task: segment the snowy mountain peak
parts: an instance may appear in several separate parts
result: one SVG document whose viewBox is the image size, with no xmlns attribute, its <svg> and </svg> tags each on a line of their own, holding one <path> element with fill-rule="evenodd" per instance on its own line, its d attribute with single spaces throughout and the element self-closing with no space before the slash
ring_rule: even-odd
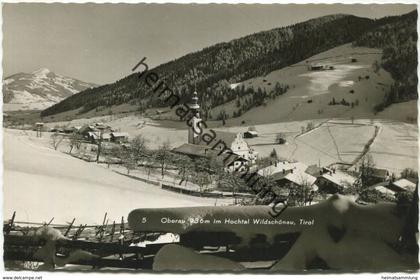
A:
<svg viewBox="0 0 420 280">
<path fill-rule="evenodd" d="M 58 75 L 46 68 L 41 68 L 31 73 L 19 73 L 5 78 L 3 82 L 4 111 L 27 110 L 42 110 L 74 94 L 96 85 L 90 83 L 86 83 L 75 79 Z"/>
<path fill-rule="evenodd" d="M 49 69 L 45 68 L 41 68 L 37 70 L 32 72 L 32 74 L 38 77 L 45 77 L 50 73 L 52 73 Z"/>
</svg>

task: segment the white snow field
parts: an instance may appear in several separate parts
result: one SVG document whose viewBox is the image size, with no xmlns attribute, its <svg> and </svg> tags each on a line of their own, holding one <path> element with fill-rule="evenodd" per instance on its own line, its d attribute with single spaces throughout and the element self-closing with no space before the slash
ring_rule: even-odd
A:
<svg viewBox="0 0 420 280">
<path fill-rule="evenodd" d="M 193 197 L 178 194 L 163 190 L 156 186 L 131 179 L 113 172 L 105 167 L 79 160 L 61 152 L 52 150 L 49 144 L 49 137 L 45 133 L 41 139 L 35 137 L 33 132 L 4 129 L 4 176 L 3 199 L 3 218 L 8 219 L 16 211 L 16 221 L 47 222 L 54 217 L 53 223 L 64 223 L 70 221 L 75 217 L 77 223 L 100 224 L 106 211 L 110 221 L 120 221 L 122 216 L 126 217 L 130 211 L 136 208 L 157 208 L 186 206 L 215 205 L 215 199 Z"/>
</svg>

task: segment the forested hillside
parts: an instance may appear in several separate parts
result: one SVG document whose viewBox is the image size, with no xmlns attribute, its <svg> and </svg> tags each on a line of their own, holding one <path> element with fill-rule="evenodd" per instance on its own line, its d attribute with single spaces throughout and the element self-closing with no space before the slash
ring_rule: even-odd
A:
<svg viewBox="0 0 420 280">
<path fill-rule="evenodd" d="M 417 20 L 417 10 L 400 17 L 392 17 L 383 19 L 384 24 L 366 33 L 353 44 L 359 46 L 364 46 L 383 49 L 382 65 L 377 65 L 382 67 L 391 74 L 395 82 L 390 91 L 385 98 L 384 102 L 376 107 L 376 110 L 380 111 L 391 104 L 416 99 L 418 98 L 417 87 L 418 78 L 417 73 L 417 32 L 416 28 Z"/>
<path fill-rule="evenodd" d="M 166 84 L 185 101 L 189 98 L 191 92 L 196 85 L 204 113 L 209 109 L 232 100 L 241 95 L 253 96 L 249 103 L 245 105 L 244 110 L 261 105 L 264 99 L 279 95 L 279 93 L 259 92 L 247 88 L 239 87 L 235 89 L 230 88 L 232 84 L 254 77 L 266 75 L 274 70 L 296 63 L 314 55 L 340 45 L 358 40 L 362 35 L 367 37 L 368 32 L 385 24 L 392 19 L 374 20 L 348 15 L 334 15 L 314 19 L 301 23 L 285 27 L 257 33 L 225 43 L 218 44 L 161 65 L 153 69 Z M 162 98 L 155 97 L 146 86 L 144 80 L 140 80 L 135 73 L 114 83 L 81 92 L 43 111 L 42 116 L 50 115 L 70 110 L 79 109 L 80 114 L 96 108 L 104 108 L 125 103 L 129 103 L 136 106 L 137 110 L 141 111 L 148 108 L 165 106 Z M 288 90 L 288 83 L 282 85 L 281 94 Z"/>
<path fill-rule="evenodd" d="M 237 93 L 229 88 L 229 84 L 244 80 L 251 77 L 263 75 L 269 72 L 302 60 L 312 55 L 344 43 L 353 41 L 361 34 L 375 25 L 373 20 L 344 15 L 335 15 L 315 19 L 294 25 L 254 34 L 226 43 L 221 43 L 161 65 L 153 69 L 177 94 L 184 98 L 190 93 L 195 83 L 201 100 L 207 100 L 203 108 L 211 108 L 235 98 Z M 85 112 L 100 106 L 108 106 L 129 103 L 138 105 L 140 110 L 151 107 L 164 106 L 162 98 L 151 98 L 143 81 L 138 79 L 137 75 L 133 74 L 115 83 L 84 91 L 61 102 L 43 111 L 43 116 L 80 108 Z"/>
</svg>

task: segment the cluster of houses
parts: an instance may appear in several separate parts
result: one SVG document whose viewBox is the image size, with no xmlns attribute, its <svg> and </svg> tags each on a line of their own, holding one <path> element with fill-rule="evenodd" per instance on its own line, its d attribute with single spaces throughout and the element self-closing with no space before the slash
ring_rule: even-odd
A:
<svg viewBox="0 0 420 280">
<path fill-rule="evenodd" d="M 50 129 L 50 132 L 56 132 L 69 135 L 76 133 L 80 135 L 87 141 L 93 144 L 95 144 L 101 141 L 106 142 L 110 142 L 120 144 L 128 142 L 129 134 L 125 132 L 121 132 L 115 131 L 112 127 L 108 125 L 104 125 L 103 123 L 96 123 L 92 125 L 75 126 L 63 127 L 57 127 Z"/>
<path fill-rule="evenodd" d="M 196 133 L 199 129 L 201 120 L 199 112 L 197 93 L 194 93 L 191 104 L 189 106 L 193 111 L 192 124 L 188 132 L 188 142 L 174 149 L 173 152 L 180 154 L 186 155 L 192 158 L 210 158 L 216 156 L 222 156 L 224 159 L 225 171 L 241 171 L 246 169 L 255 170 L 256 166 L 257 152 L 252 149 L 245 139 L 250 138 L 259 137 L 256 131 L 249 131 L 242 133 L 237 133 L 221 131 L 215 131 L 216 144 L 210 145 L 206 142 Z M 296 187 L 308 186 L 311 190 L 329 194 L 341 192 L 347 188 L 354 186 L 360 179 L 360 172 L 349 173 L 335 168 L 322 167 L 315 165 L 308 166 L 300 162 L 292 162 L 276 160 L 273 164 L 257 171 L 258 175 L 271 178 L 277 187 L 281 190 L 286 191 Z M 405 191 L 414 191 L 417 181 L 404 179 L 394 180 L 387 170 L 371 167 L 369 173 L 371 178 L 369 179 L 372 184 L 371 188 L 385 195 L 395 195 L 395 193 Z"/>
<path fill-rule="evenodd" d="M 270 177 L 280 189 L 287 190 L 297 187 L 307 187 L 311 190 L 328 194 L 332 194 L 340 192 L 356 184 L 360 177 L 354 172 L 353 174 L 333 168 L 321 167 L 314 165 L 308 166 L 300 162 L 276 161 L 274 164 L 259 170 L 258 173 L 261 176 Z M 370 180 L 372 184 L 369 188 L 385 195 L 394 196 L 396 193 L 405 191 L 414 192 L 418 178 L 408 179 L 402 178 L 397 180 L 393 179 L 387 170 L 376 168 L 370 168 Z"/>
</svg>

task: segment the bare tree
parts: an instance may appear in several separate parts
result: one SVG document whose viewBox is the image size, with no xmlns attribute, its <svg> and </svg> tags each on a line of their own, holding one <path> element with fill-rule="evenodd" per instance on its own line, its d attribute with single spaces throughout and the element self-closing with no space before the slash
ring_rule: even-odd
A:
<svg viewBox="0 0 420 280">
<path fill-rule="evenodd" d="M 287 199 L 287 204 L 290 205 L 300 206 L 304 206 L 309 203 L 310 205 L 315 195 L 315 190 L 314 192 L 312 188 L 310 182 L 306 176 L 301 175 L 298 182 L 294 183 L 291 182 L 288 188 L 290 192 L 289 191 L 289 195 Z"/>
<path fill-rule="evenodd" d="M 137 165 L 131 149 L 127 148 L 120 148 L 120 158 L 122 162 L 122 165 L 126 168 L 127 174 L 130 174 L 130 171 L 134 169 L 135 169 L 136 165 Z"/>
<path fill-rule="evenodd" d="M 401 173 L 401 178 L 418 178 L 418 172 L 410 168 L 405 168 Z"/>
<path fill-rule="evenodd" d="M 194 166 L 191 160 L 188 156 L 181 155 L 178 155 L 174 156 L 173 161 L 176 165 L 179 171 L 178 176 L 180 179 L 179 185 L 181 185 L 184 181 L 186 186 L 186 183 L 187 185 L 189 175 L 192 170 L 193 170 Z"/>
<path fill-rule="evenodd" d="M 366 154 L 361 160 L 360 167 L 359 167 L 361 183 L 362 187 L 366 187 L 370 185 L 375 165 L 375 164 L 371 155 L 370 154 Z"/>
<path fill-rule="evenodd" d="M 74 148 L 79 149 L 81 145 L 83 138 L 80 134 L 76 133 L 74 133 L 70 136 L 69 143 L 68 141 L 70 147 L 69 154 L 71 154 L 73 149 Z"/>
<path fill-rule="evenodd" d="M 147 150 L 147 145 L 146 147 L 147 142 L 145 138 L 143 136 L 139 135 L 135 137 L 134 137 L 130 144 L 132 155 L 134 159 L 137 163 L 139 161 L 144 157 L 145 157 Z"/>
<path fill-rule="evenodd" d="M 235 174 L 234 174 L 226 172 L 221 176 L 219 183 L 218 181 L 219 189 L 221 186 L 222 190 L 231 191 L 233 196 L 235 199 L 235 205 L 237 202 L 236 193 L 239 192 L 243 191 L 247 189 L 247 186 L 244 180 Z"/>
<path fill-rule="evenodd" d="M 204 187 L 211 183 L 211 179 L 209 174 L 205 172 L 199 172 L 194 175 L 194 183 L 195 183 L 199 186 L 201 195 L 203 193 Z"/>
<path fill-rule="evenodd" d="M 286 135 L 284 133 L 280 132 L 281 133 L 277 133 L 276 138 L 276 143 L 279 144 L 285 144 L 286 142 Z"/>
<path fill-rule="evenodd" d="M 64 138 L 62 135 L 60 135 L 57 131 L 55 132 L 51 135 L 51 143 L 55 151 L 56 150 L 57 150 L 59 146 L 62 142 Z"/>
<path fill-rule="evenodd" d="M 314 125 L 313 122 L 308 122 L 307 124 L 306 131 L 312 131 L 310 130 L 314 129 Z"/>
<path fill-rule="evenodd" d="M 97 144 L 97 155 L 96 162 L 99 163 L 99 160 L 102 149 L 103 136 L 104 128 L 101 128 L 99 134 L 99 138 Z"/>
<path fill-rule="evenodd" d="M 168 163 L 169 162 L 171 158 L 170 145 L 168 141 L 166 141 L 166 142 L 162 144 L 156 152 L 155 154 L 155 158 L 156 162 L 158 162 L 161 168 L 161 173 L 163 179 L 164 177 L 164 173 Z"/>
<path fill-rule="evenodd" d="M 117 158 L 120 163 L 121 161 L 121 146 L 120 146 L 115 145 L 110 148 L 107 149 L 105 155 L 107 167 L 109 168 L 111 163 L 116 162 L 116 160 Z"/>
<path fill-rule="evenodd" d="M 274 147 L 272 151 L 270 154 L 270 158 L 276 161 L 279 159 L 278 155 Z"/>
<path fill-rule="evenodd" d="M 153 171 L 155 167 L 154 164 L 156 163 L 156 159 L 155 155 L 157 155 L 153 152 L 151 153 L 150 153 L 147 159 L 147 164 L 145 166 L 147 172 L 148 178 L 149 180 L 151 172 Z"/>
</svg>

